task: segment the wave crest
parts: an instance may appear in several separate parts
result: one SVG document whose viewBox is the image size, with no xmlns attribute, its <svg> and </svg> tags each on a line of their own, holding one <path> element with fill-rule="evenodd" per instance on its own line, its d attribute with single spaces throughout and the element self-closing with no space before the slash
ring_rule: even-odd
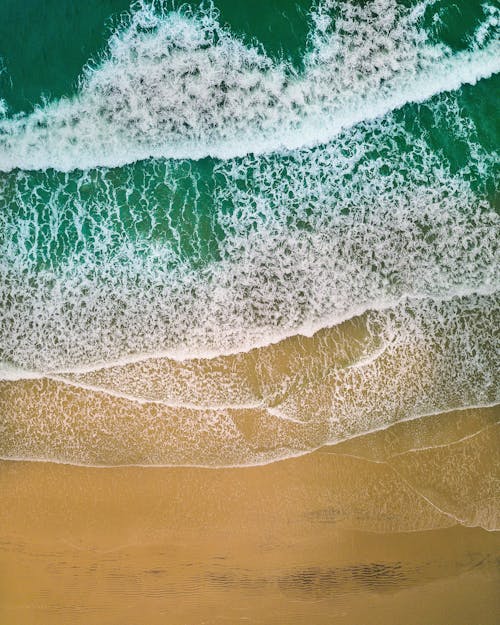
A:
<svg viewBox="0 0 500 625">
<path fill-rule="evenodd" d="M 331 0 L 322 3 L 312 14 L 309 47 L 300 72 L 284 61 L 275 63 L 262 49 L 245 44 L 220 25 L 214 8 L 196 13 L 183 9 L 169 12 L 163 3 L 138 2 L 128 19 L 110 38 L 108 51 L 99 64 L 89 65 L 82 76 L 78 96 L 41 106 L 31 114 L 0 121 L 0 170 L 53 168 L 65 171 L 99 166 L 115 166 L 150 157 L 185 158 L 219 157 L 224 158 L 310 146 L 332 140 L 343 128 L 384 115 L 408 102 L 422 101 L 434 95 L 492 75 L 500 69 L 500 42 L 490 34 L 497 29 L 497 17 L 492 7 L 466 51 L 454 53 L 443 44 L 431 43 L 420 21 L 429 2 L 420 2 L 412 10 L 393 0 L 373 0 L 362 5 Z"/>
</svg>

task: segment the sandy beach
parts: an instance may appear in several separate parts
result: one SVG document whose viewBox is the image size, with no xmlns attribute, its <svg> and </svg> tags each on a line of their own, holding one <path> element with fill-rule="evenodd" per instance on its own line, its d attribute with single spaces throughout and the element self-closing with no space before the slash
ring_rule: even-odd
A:
<svg viewBox="0 0 500 625">
<path fill-rule="evenodd" d="M 258 467 L 219 469 L 129 467 L 96 468 L 34 462 L 1 462 L 0 469 L 1 512 L 0 517 L 0 622 L 12 625 L 100 625 L 147 624 L 191 625 L 303 623 L 361 625 L 434 623 L 460 625 L 496 623 L 500 600 L 498 596 L 500 535 L 484 528 L 496 528 L 495 472 L 498 476 L 498 429 L 495 409 L 448 414 L 403 424 L 301 457 Z"/>
</svg>

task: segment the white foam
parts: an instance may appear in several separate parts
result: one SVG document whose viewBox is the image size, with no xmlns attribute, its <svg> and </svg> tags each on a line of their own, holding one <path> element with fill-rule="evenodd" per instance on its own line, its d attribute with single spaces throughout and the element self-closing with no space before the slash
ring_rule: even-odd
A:
<svg viewBox="0 0 500 625">
<path fill-rule="evenodd" d="M 43 378 L 66 381 L 66 375 L 80 375 L 157 360 L 166 359 L 180 363 L 196 360 L 202 361 L 221 357 L 238 355 L 275 345 L 294 336 L 312 337 L 321 330 L 335 327 L 371 311 L 382 312 L 393 308 L 407 301 L 415 303 L 421 300 L 433 299 L 438 302 L 445 302 L 458 296 L 485 295 L 494 295 L 498 289 L 480 287 L 470 289 L 457 289 L 440 297 L 430 298 L 425 295 L 405 294 L 398 299 L 373 301 L 361 306 L 353 306 L 344 314 L 324 317 L 314 322 L 310 321 L 298 326 L 284 330 L 275 327 L 269 334 L 263 333 L 259 336 L 238 344 L 233 347 L 208 349 L 201 347 L 173 347 L 169 349 L 146 352 L 138 352 L 107 360 L 92 360 L 86 364 L 79 364 L 72 366 L 55 367 L 48 364 L 40 370 L 31 370 L 13 366 L 6 362 L 0 362 L 0 381 L 25 380 L 33 380 Z M 371 363 L 386 351 L 388 345 L 382 345 L 373 352 L 350 364 L 349 367 L 361 368 Z M 258 404 L 240 404 L 228 407 L 257 408 Z M 147 402 L 147 398 L 128 396 L 128 399 Z M 195 407 L 188 403 L 180 404 L 176 403 L 171 406 Z M 105 390 L 98 387 L 91 387 L 87 390 Z M 209 404 L 203 407 L 217 407 Z"/>
<path fill-rule="evenodd" d="M 145 171 L 133 167 L 117 173 L 104 170 L 75 174 L 13 172 L 0 187 L 1 265 L 4 278 L 0 286 L 2 304 L 2 359 L 20 368 L 44 372 L 72 370 L 165 355 L 179 360 L 245 351 L 299 333 L 308 335 L 371 309 L 387 308 L 406 298 L 434 298 L 438 300 L 473 293 L 493 293 L 499 288 L 498 259 L 499 216 L 465 179 L 475 167 L 480 177 L 488 176 L 492 165 L 456 112 L 452 98 L 438 101 L 436 107 L 460 138 L 468 141 L 471 153 L 466 173 L 450 174 L 444 161 L 430 151 L 424 139 L 409 135 L 393 116 L 354 127 L 320 149 L 299 151 L 285 157 L 255 156 L 216 163 L 208 180 L 209 192 L 204 191 L 195 167 L 152 162 Z M 188 256 L 181 243 L 184 218 L 196 225 L 188 240 L 191 250 Z M 169 240 L 155 240 L 154 219 L 168 223 Z M 208 213 L 211 230 L 208 235 L 196 226 L 197 213 Z M 207 260 L 204 248 L 208 239 L 217 246 L 217 259 Z M 142 235 L 136 226 L 146 216 L 154 224 Z M 178 199 L 179 192 L 189 216 L 179 216 Z M 122 210 L 130 211 L 129 222 L 122 222 Z M 159 200 L 156 193 L 158 185 L 166 189 Z M 12 212 L 11 197 L 16 197 L 16 211 Z"/>
<path fill-rule="evenodd" d="M 139 404 L 154 404 L 171 408 L 181 408 L 200 411 L 217 410 L 241 410 L 260 409 L 264 408 L 262 402 L 216 403 L 208 403 L 206 402 L 196 403 L 184 401 L 169 401 L 149 397 L 141 395 L 137 395 L 111 389 L 105 386 L 97 385 L 75 380 L 58 375 L 50 375 L 40 376 L 35 377 L 9 378 L 5 378 L 6 380 L 37 379 L 42 377 L 46 379 L 56 381 L 75 388 L 104 394 L 114 398 L 123 399 Z"/>
<path fill-rule="evenodd" d="M 23 380 L 38 379 L 44 377 L 44 374 L 37 372 L 15 367 L 13 367 L 7 363 L 0 362 L 0 381 L 10 381 Z"/>
<path fill-rule="evenodd" d="M 258 464 L 283 459 L 406 420 L 466 407 L 495 405 L 500 400 L 497 372 L 498 344 L 493 337 L 500 309 L 498 296 L 469 296 L 442 302 L 427 300 L 404 303 L 391 310 L 368 313 L 365 324 L 374 347 L 377 341 L 387 347 L 377 357 L 357 368 L 341 365 L 331 350 L 342 337 L 336 330 L 311 339 L 272 348 L 220 366 L 222 362 L 182 363 L 169 372 L 170 364 L 157 361 L 145 370 L 127 366 L 111 371 L 103 370 L 71 379 L 44 379 L 28 384 L 21 381 L 3 383 L 0 404 L 3 417 L 0 423 L 0 456 L 18 458 L 48 458 L 85 464 L 125 464 L 225 466 Z M 258 408 L 229 407 L 239 392 L 244 396 L 248 373 L 257 377 L 253 400 Z M 226 407 L 204 407 L 208 395 L 222 397 L 226 391 Z M 179 383 L 193 400 L 193 406 L 174 405 L 173 396 L 184 394 Z M 348 346 L 353 338 L 347 329 L 343 341 Z M 149 397 L 148 401 L 137 401 L 137 396 Z M 177 389 L 169 386 L 178 379 Z"/>
</svg>

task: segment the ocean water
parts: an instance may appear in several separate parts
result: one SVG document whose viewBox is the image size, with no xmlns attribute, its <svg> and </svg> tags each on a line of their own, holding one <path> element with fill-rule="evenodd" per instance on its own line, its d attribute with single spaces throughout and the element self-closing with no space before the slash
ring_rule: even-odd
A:
<svg viewBox="0 0 500 625">
<path fill-rule="evenodd" d="M 500 14 L 497 3 L 465 0 L 351 0 L 188 3 L 107 1 L 3 1 L 0 6 L 0 457 L 9 458 L 96 465 L 122 464 L 224 466 L 260 464 L 299 455 L 407 420 L 498 403 L 499 242 L 500 224 L 498 189 Z"/>
</svg>

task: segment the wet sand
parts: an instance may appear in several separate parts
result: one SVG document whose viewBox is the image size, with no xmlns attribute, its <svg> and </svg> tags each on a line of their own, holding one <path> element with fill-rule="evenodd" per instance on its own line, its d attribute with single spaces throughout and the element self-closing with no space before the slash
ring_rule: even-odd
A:
<svg viewBox="0 0 500 625">
<path fill-rule="evenodd" d="M 128 467 L 96 468 L 47 463 L 1 461 L 0 466 L 0 623 L 7 625 L 137 625 L 286 624 L 485 625 L 497 623 L 500 610 L 499 582 L 500 536 L 491 529 L 498 527 L 498 409 L 455 412 L 402 424 L 297 458 L 255 467 L 224 469 Z"/>
</svg>

